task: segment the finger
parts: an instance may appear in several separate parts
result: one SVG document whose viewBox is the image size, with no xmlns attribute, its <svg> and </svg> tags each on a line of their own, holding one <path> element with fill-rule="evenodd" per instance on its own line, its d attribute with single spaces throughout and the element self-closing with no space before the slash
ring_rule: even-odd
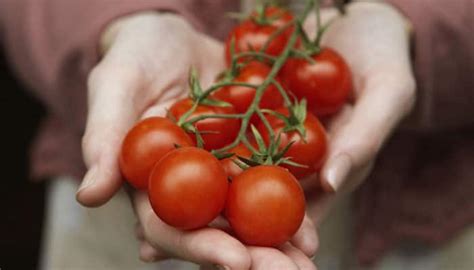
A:
<svg viewBox="0 0 474 270">
<path fill-rule="evenodd" d="M 88 114 L 85 134 L 82 142 L 84 161 L 89 169 L 76 195 L 79 202 L 87 206 L 98 206 L 109 200 L 121 186 L 122 180 L 119 169 L 118 158 L 122 139 L 127 131 L 137 118 L 138 112 L 135 108 L 133 94 L 141 87 L 140 76 L 131 71 L 122 69 L 104 64 L 100 64 L 89 75 Z"/>
<path fill-rule="evenodd" d="M 145 241 L 140 242 L 139 259 L 145 262 L 154 262 L 167 259 L 170 258 L 163 252 L 162 252 L 155 248 Z"/>
<path fill-rule="evenodd" d="M 329 191 L 336 191 L 343 185 L 348 175 L 355 169 L 365 166 L 371 162 L 385 141 L 392 131 L 405 115 L 411 110 L 414 100 L 414 82 L 409 78 L 401 78 L 397 76 L 375 74 L 366 80 L 360 95 L 359 100 L 357 100 L 352 113 L 345 124 L 334 130 L 329 130 L 330 136 L 330 142 L 328 159 L 321 172 L 321 181 L 323 188 Z"/>
<path fill-rule="evenodd" d="M 251 270 L 271 270 L 276 269 L 295 270 L 299 270 L 299 268 L 295 262 L 286 255 L 279 250 L 274 248 L 262 247 L 248 247 L 252 261 L 251 266 Z"/>
<path fill-rule="evenodd" d="M 305 217 L 299 229 L 293 237 L 292 236 L 291 242 L 294 246 L 300 250 L 308 257 L 314 256 L 317 250 L 319 245 L 319 241 L 314 224 L 308 216 Z"/>
<path fill-rule="evenodd" d="M 245 247 L 239 241 L 222 231 L 212 228 L 205 228 L 193 231 L 181 231 L 165 224 L 158 218 L 151 208 L 146 194 L 138 192 L 135 196 L 135 208 L 140 222 L 144 227 L 145 236 L 149 243 L 178 258 L 200 264 L 218 265 L 232 269 L 248 269 L 250 266 L 250 257 Z"/>
<path fill-rule="evenodd" d="M 279 249 L 286 255 L 293 260 L 293 262 L 297 265 L 300 270 L 315 270 L 317 269 L 315 265 L 310 258 L 305 255 L 301 250 L 295 247 L 288 243 L 286 243 Z"/>
<path fill-rule="evenodd" d="M 135 226 L 135 234 L 137 238 L 137 239 L 142 241 L 145 240 L 144 232 L 143 228 L 140 223 L 137 223 Z"/>
<path fill-rule="evenodd" d="M 199 64 L 200 77 L 201 83 L 204 88 L 211 86 L 216 80 L 217 76 L 224 70 L 225 70 L 226 66 L 224 55 L 224 48 L 221 42 L 207 36 L 203 35 L 201 41 L 203 45 L 202 47 L 204 51 L 203 54 L 207 56 L 200 58 Z"/>
</svg>

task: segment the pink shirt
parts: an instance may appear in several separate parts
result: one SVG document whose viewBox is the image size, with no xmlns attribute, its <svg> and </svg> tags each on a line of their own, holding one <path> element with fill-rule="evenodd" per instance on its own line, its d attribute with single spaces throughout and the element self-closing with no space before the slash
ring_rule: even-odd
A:
<svg viewBox="0 0 474 270">
<path fill-rule="evenodd" d="M 360 262 L 371 263 L 392 246 L 405 237 L 416 237 L 423 240 L 436 243 L 449 238 L 460 229 L 474 220 L 474 167 L 474 79 L 473 0 L 446 1 L 442 0 L 391 0 L 412 22 L 415 28 L 414 61 L 418 83 L 418 104 L 412 117 L 417 125 L 400 129 L 381 154 L 374 172 L 358 193 L 357 207 L 358 219 L 358 230 L 357 246 Z M 233 23 L 225 17 L 225 12 L 238 10 L 238 1 L 228 0 L 101 0 L 66 1 L 62 0 L 1 0 L 0 5 L 0 37 L 13 68 L 21 79 L 47 106 L 49 115 L 44 121 L 32 149 L 32 172 L 34 177 L 39 178 L 66 174 L 81 177 L 84 171 L 80 143 L 84 128 L 86 111 L 86 75 L 99 60 L 97 45 L 103 28 L 112 20 L 123 15 L 144 10 L 166 10 L 180 14 L 186 18 L 199 30 L 219 38 L 223 37 Z"/>
</svg>

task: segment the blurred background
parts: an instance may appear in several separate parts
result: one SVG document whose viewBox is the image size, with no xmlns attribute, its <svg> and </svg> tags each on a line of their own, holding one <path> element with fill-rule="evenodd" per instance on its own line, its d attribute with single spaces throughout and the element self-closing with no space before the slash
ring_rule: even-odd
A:
<svg viewBox="0 0 474 270">
<path fill-rule="evenodd" d="M 0 55 L 0 110 L 1 128 L 0 137 L 2 154 L 0 159 L 2 172 L 0 184 L 0 269 L 36 269 L 38 262 L 38 254 L 43 226 L 43 219 L 45 199 L 45 182 L 31 182 L 29 178 L 28 161 L 28 150 L 39 123 L 44 114 L 44 110 L 38 101 L 23 89 L 21 85 L 17 82 L 8 68 L 4 57 Z"/>
</svg>

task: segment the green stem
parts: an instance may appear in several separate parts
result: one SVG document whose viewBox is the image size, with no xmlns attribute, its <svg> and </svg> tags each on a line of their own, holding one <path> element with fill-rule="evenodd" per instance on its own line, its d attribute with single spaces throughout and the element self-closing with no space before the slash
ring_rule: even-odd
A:
<svg viewBox="0 0 474 270">
<path fill-rule="evenodd" d="M 292 105 L 292 103 L 287 93 L 280 83 L 277 80 L 273 79 L 272 82 L 275 86 L 284 100 L 285 107 L 288 107 Z"/>
<path fill-rule="evenodd" d="M 319 32 L 321 28 L 321 24 L 320 7 L 320 0 L 315 0 L 315 7 L 316 17 L 318 33 L 319 33 Z"/>
<path fill-rule="evenodd" d="M 183 125 L 186 121 L 189 116 L 196 110 L 199 105 L 199 102 L 194 102 L 192 107 L 185 113 L 181 116 L 177 123 L 178 126 L 183 126 Z"/>
<path fill-rule="evenodd" d="M 235 147 L 242 142 L 255 154 L 257 151 L 249 142 L 246 136 L 249 124 L 253 114 L 257 114 L 262 120 L 267 129 L 269 130 L 272 143 L 275 135 L 270 124 L 263 114 L 259 107 L 260 102 L 265 91 L 271 84 L 275 85 L 284 99 L 286 105 L 291 105 L 291 101 L 284 89 L 275 79 L 277 75 L 287 60 L 291 55 L 296 46 L 298 39 L 303 33 L 301 28 L 296 26 L 302 24 L 307 17 L 310 11 L 314 6 L 314 0 L 308 0 L 303 14 L 284 27 L 295 26 L 295 30 L 291 34 L 287 43 L 281 54 L 277 57 L 273 57 L 266 55 L 263 51 L 259 52 L 242 53 L 238 55 L 232 55 L 234 65 L 237 61 L 238 57 L 251 56 L 251 55 L 263 57 L 274 60 L 273 66 L 263 83 L 257 86 L 245 83 L 233 82 L 226 81 L 217 84 L 207 89 L 193 105 L 191 109 L 184 114 L 179 120 L 178 125 L 191 124 L 204 119 L 211 118 L 239 118 L 242 120 L 240 129 L 236 138 L 232 143 L 214 151 L 215 152 L 226 152 Z M 232 85 L 238 85 L 247 87 L 251 87 L 255 89 L 255 96 L 247 111 L 243 114 L 236 114 L 226 115 L 222 114 L 212 115 L 201 115 L 187 121 L 186 120 L 197 108 L 201 99 L 205 98 L 215 91 L 223 87 Z"/>
<path fill-rule="evenodd" d="M 258 52 L 257 51 L 253 51 L 241 52 L 235 55 L 233 59 L 233 61 L 237 62 L 239 59 L 247 57 L 263 58 L 272 61 L 270 62 L 274 62 L 276 58 L 263 52 L 265 51 L 263 50 Z"/>
<path fill-rule="evenodd" d="M 200 115 L 190 119 L 185 122 L 192 124 L 193 124 L 199 121 L 211 118 L 222 119 L 237 119 L 242 118 L 246 115 L 242 114 L 203 114 L 205 115 Z"/>
<path fill-rule="evenodd" d="M 270 137 L 270 142 L 274 141 L 275 135 L 274 131 L 268 120 L 259 108 L 256 112 L 258 116 L 259 116 L 261 120 L 268 132 Z"/>
<path fill-rule="evenodd" d="M 295 21 L 293 20 L 278 29 L 270 35 L 268 39 L 262 47 L 260 51 L 263 52 L 265 52 L 266 51 L 273 40 L 285 31 L 290 27 L 294 25 L 295 25 Z"/>
<path fill-rule="evenodd" d="M 257 151 L 254 147 L 248 140 L 246 137 L 243 137 L 241 140 L 242 143 L 253 153 L 257 152 Z"/>
<path fill-rule="evenodd" d="M 239 86 L 252 88 L 257 89 L 258 87 L 258 85 L 251 84 L 242 82 L 227 81 L 225 82 L 220 82 L 212 86 L 205 91 L 202 96 L 205 98 L 209 96 L 209 95 L 223 87 L 232 86 Z"/>
<path fill-rule="evenodd" d="M 256 111 L 265 90 L 274 80 L 274 79 L 290 55 L 292 49 L 295 45 L 297 41 L 299 35 L 299 31 L 294 31 L 290 37 L 288 42 L 285 48 L 281 54 L 276 60 L 270 72 L 265 80 L 256 90 L 255 96 L 251 104 L 246 112 L 241 125 L 238 135 L 234 141 L 234 142 L 216 151 L 221 152 L 227 151 L 232 148 L 236 146 L 240 143 L 242 137 L 244 137 L 251 117 Z M 302 20 L 306 19 L 303 15 Z"/>
</svg>

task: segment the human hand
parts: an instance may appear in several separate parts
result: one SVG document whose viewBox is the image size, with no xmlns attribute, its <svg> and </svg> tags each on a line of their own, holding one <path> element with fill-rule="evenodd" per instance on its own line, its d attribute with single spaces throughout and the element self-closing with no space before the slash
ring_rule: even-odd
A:
<svg viewBox="0 0 474 270">
<path fill-rule="evenodd" d="M 176 258 L 194 262 L 201 265 L 201 269 L 216 269 L 218 265 L 226 269 L 241 269 L 264 270 L 277 269 L 300 270 L 315 270 L 316 268 L 310 258 L 316 251 L 318 241 L 313 222 L 306 216 L 302 225 L 291 241 L 277 248 L 245 246 L 230 235 L 231 229 L 223 217 L 219 217 L 206 228 L 192 231 L 181 231 L 165 224 L 158 218 L 151 208 L 147 195 L 138 191 L 134 196 L 134 204 L 139 221 L 136 233 L 140 243 L 140 257 L 143 261 L 152 262 L 172 258 Z"/>
<path fill-rule="evenodd" d="M 353 73 L 354 91 L 354 105 L 348 105 L 338 114 L 330 120 L 328 129 L 330 146 L 327 160 L 319 176 L 320 183 L 325 190 L 331 192 L 338 191 L 337 194 L 351 191 L 367 177 L 380 149 L 403 118 L 412 110 L 415 100 L 415 82 L 410 62 L 408 24 L 402 15 L 388 4 L 379 3 L 375 2 L 356 2 L 349 5 L 345 16 L 336 19 L 328 29 L 323 38 L 323 45 L 336 49 L 347 61 Z M 335 196 L 327 195 L 309 207 L 316 208 L 310 211 L 317 223 L 323 218 Z M 327 21 L 338 15 L 335 9 L 324 9 L 322 13 L 322 20 Z M 311 34 L 316 32 L 314 16 L 307 23 L 307 28 Z"/>
<path fill-rule="evenodd" d="M 86 165 L 89 169 L 77 193 L 77 200 L 87 206 L 96 206 L 104 203 L 113 196 L 123 183 L 119 169 L 118 158 L 122 140 L 127 131 L 140 119 L 148 116 L 162 114 L 168 104 L 186 93 L 190 67 L 197 69 L 204 84 L 212 83 L 215 75 L 223 68 L 224 63 L 220 56 L 221 45 L 216 41 L 198 33 L 187 23 L 177 15 L 154 13 L 142 13 L 121 19 L 112 24 L 104 34 L 104 57 L 89 75 L 88 90 L 88 116 L 85 134 L 83 138 L 83 154 Z"/>
<path fill-rule="evenodd" d="M 133 124 L 140 119 L 154 115 L 164 115 L 167 107 L 179 97 L 186 94 L 189 69 L 193 66 L 200 75 L 200 79 L 204 86 L 209 85 L 224 67 L 223 48 L 219 43 L 195 31 L 181 18 L 172 14 L 143 13 L 127 17 L 116 22 L 109 27 L 104 36 L 104 58 L 90 74 L 88 94 L 89 109 L 86 130 L 83 140 L 83 153 L 86 164 L 89 169 L 77 194 L 77 200 L 87 206 L 97 206 L 106 202 L 123 185 L 118 163 L 118 157 L 123 137 Z M 144 193 L 136 192 L 133 196 L 135 211 L 143 229 L 141 234 L 142 246 L 140 253 L 142 258 L 147 261 L 169 257 L 173 257 L 191 261 L 204 265 L 220 265 L 236 269 L 269 269 L 272 265 L 284 269 L 315 269 L 308 257 L 313 255 L 316 246 L 316 234 L 311 222 L 307 218 L 292 242 L 279 249 L 246 247 L 233 237 L 221 230 L 213 228 L 207 228 L 190 232 L 179 231 L 163 223 L 153 212 Z"/>
</svg>

